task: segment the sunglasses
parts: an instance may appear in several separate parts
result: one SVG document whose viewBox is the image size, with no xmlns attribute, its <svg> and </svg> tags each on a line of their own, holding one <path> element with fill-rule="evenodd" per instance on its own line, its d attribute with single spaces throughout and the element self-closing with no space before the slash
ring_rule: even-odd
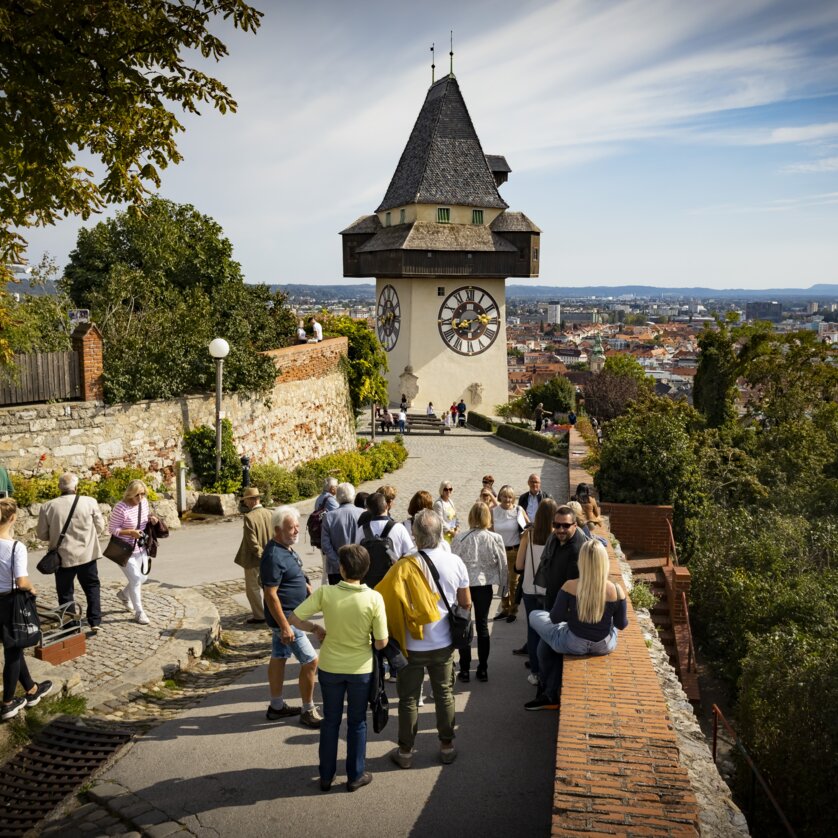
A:
<svg viewBox="0 0 838 838">
<path fill-rule="evenodd" d="M 483 485 L 493 485 L 491 484 L 495 481 L 488 480 L 484 480 L 482 481 Z"/>
<path fill-rule="evenodd" d="M 443 489 L 443 492 L 452 492 L 453 490 L 453 488 L 449 487 L 447 487 Z"/>
<path fill-rule="evenodd" d="M 569 523 L 555 522 L 554 520 L 553 525 L 553 529 L 562 529 L 566 530 L 571 528 L 574 524 L 573 522 Z"/>
</svg>

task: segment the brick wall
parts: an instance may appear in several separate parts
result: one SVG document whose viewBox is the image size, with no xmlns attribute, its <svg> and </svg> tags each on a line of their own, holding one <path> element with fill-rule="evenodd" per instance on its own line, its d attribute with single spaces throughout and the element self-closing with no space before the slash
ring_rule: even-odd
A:
<svg viewBox="0 0 838 838">
<path fill-rule="evenodd" d="M 336 371 L 339 366 L 340 357 L 348 354 L 348 337 L 337 337 L 323 340 L 319 343 L 303 344 L 272 350 L 265 353 L 273 359 L 277 367 L 277 382 L 279 383 L 316 378 Z"/>
<path fill-rule="evenodd" d="M 83 401 L 104 401 L 103 384 L 103 340 L 100 330 L 92 323 L 83 323 L 76 327 L 72 336 L 72 348 L 78 353 L 81 382 L 81 397 Z"/>
<path fill-rule="evenodd" d="M 620 633 L 617 649 L 606 657 L 565 656 L 556 762 L 552 835 L 694 836 L 699 834 L 698 805 L 685 768 L 681 767 L 677 743 L 669 713 L 630 601 L 628 601 L 628 627 Z M 591 482 L 591 476 L 578 465 L 586 452 L 585 442 L 574 428 L 570 433 L 569 485 L 574 488 L 578 482 Z M 609 542 L 610 580 L 622 584 L 619 565 Z M 626 505 L 601 504 L 604 514 L 613 515 L 613 507 Z M 673 586 L 683 585 L 685 580 L 673 572 Z M 656 522 L 661 514 L 655 511 L 651 519 Z"/>
<path fill-rule="evenodd" d="M 652 556 L 664 557 L 669 555 L 670 534 L 667 522 L 672 522 L 672 507 L 637 504 L 623 504 L 600 502 L 602 513 L 609 517 L 611 530 L 619 540 L 623 548 Z"/>
</svg>

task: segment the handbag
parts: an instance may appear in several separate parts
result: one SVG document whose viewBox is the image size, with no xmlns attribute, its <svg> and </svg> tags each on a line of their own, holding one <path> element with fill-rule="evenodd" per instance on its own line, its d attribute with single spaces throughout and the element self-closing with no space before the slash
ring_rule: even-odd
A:
<svg viewBox="0 0 838 838">
<path fill-rule="evenodd" d="M 379 734 L 387 724 L 389 717 L 389 701 L 385 691 L 384 672 L 383 664 L 380 658 L 380 653 L 373 644 L 373 671 L 370 686 L 369 706 L 372 713 L 373 731 Z"/>
<path fill-rule="evenodd" d="M 113 561 L 121 567 L 127 566 L 129 560 L 134 551 L 136 544 L 136 539 L 130 543 L 115 535 L 112 535 L 103 553 L 103 556 Z M 137 529 L 139 529 L 141 514 L 142 500 L 138 505 L 138 510 Z"/>
<path fill-rule="evenodd" d="M 64 538 L 80 496 L 76 494 L 70 509 L 69 514 L 61 530 L 55 547 L 50 549 L 46 553 L 36 565 L 37 570 L 44 575 L 50 575 L 55 573 L 61 567 L 61 556 L 59 550 L 61 544 Z"/>
<path fill-rule="evenodd" d="M 35 596 L 31 591 L 19 588 L 16 584 L 14 576 L 14 556 L 18 542 L 14 540 L 10 564 L 12 580 L 12 591 L 6 595 L 12 597 L 11 612 L 11 622 L 3 627 L 3 643 L 6 648 L 26 648 L 38 644 L 42 637 L 39 618 L 37 612 Z"/>
<path fill-rule="evenodd" d="M 448 611 L 448 616 L 453 646 L 458 649 L 471 645 L 474 633 L 474 626 L 471 611 L 455 604 L 453 609 L 449 604 L 440 583 L 439 573 L 424 550 L 418 550 L 419 553 L 428 565 L 440 595 Z"/>
</svg>

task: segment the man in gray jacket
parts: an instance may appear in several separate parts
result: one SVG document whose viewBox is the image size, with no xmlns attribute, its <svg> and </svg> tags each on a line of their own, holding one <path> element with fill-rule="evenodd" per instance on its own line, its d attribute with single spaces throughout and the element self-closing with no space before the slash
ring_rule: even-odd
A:
<svg viewBox="0 0 838 838">
<path fill-rule="evenodd" d="M 353 505 L 356 493 L 354 486 L 349 482 L 339 484 L 336 489 L 336 499 L 339 505 L 336 509 L 329 511 L 323 520 L 321 534 L 321 546 L 326 566 L 328 585 L 337 585 L 341 580 L 338 551 L 341 546 L 355 543 L 358 527 L 358 519 L 363 513 L 362 509 Z"/>
<path fill-rule="evenodd" d="M 87 600 L 86 618 L 92 633 L 97 633 L 101 624 L 100 584 L 96 562 L 101 555 L 98 537 L 104 529 L 105 523 L 97 502 L 94 498 L 80 495 L 78 499 L 65 535 L 59 549 L 61 564 L 55 575 L 56 590 L 60 606 L 74 601 L 74 580 L 78 579 Z M 59 477 L 60 496 L 43 504 L 40 510 L 36 534 L 41 540 L 48 541 L 50 549 L 56 546 L 62 529 L 69 515 L 75 499 L 78 480 L 75 474 L 65 473 Z"/>
</svg>

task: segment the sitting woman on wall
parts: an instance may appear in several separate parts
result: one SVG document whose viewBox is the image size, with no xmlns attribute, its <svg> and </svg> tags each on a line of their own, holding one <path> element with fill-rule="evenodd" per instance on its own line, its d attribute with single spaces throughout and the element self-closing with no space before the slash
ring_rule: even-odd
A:
<svg viewBox="0 0 838 838">
<path fill-rule="evenodd" d="M 592 493 L 591 489 L 587 483 L 578 484 L 576 492 L 571 499 L 580 503 L 582 507 L 582 510 L 588 524 L 601 524 L 601 512 L 596 499 Z"/>
<path fill-rule="evenodd" d="M 567 581 L 561 588 L 551 611 L 535 610 L 530 614 L 529 623 L 541 638 L 538 649 L 541 689 L 537 698 L 525 705 L 526 710 L 558 709 L 561 690 L 561 655 L 607 655 L 616 649 L 618 631 L 627 627 L 626 595 L 620 586 L 608 581 L 609 561 L 605 547 L 598 540 L 589 540 L 581 547 L 578 559 L 579 578 Z"/>
<path fill-rule="evenodd" d="M 150 621 L 143 608 L 141 588 L 150 573 L 150 559 L 146 549 L 146 526 L 149 521 L 156 523 L 158 519 L 151 513 L 146 497 L 147 492 L 145 484 L 140 480 L 132 480 L 125 489 L 122 500 L 115 505 L 109 518 L 109 530 L 111 534 L 133 545 L 133 551 L 126 565 L 121 568 L 127 579 L 127 586 L 118 592 L 117 596 L 128 611 L 133 611 L 137 624 L 148 625 Z"/>
</svg>

